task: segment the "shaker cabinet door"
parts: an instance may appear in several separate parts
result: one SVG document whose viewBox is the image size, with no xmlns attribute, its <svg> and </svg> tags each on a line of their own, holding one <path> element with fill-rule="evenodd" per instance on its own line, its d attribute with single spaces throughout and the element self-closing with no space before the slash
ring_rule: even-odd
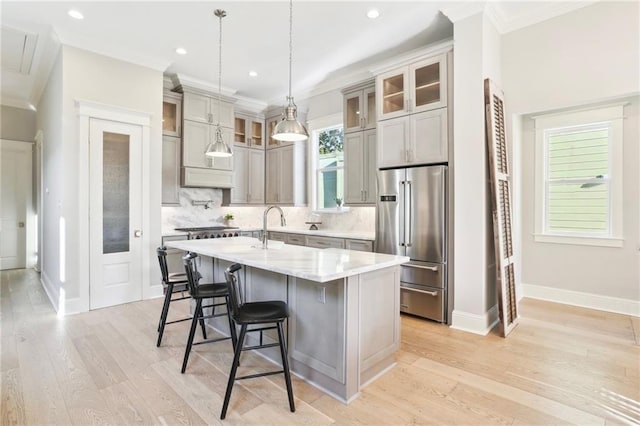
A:
<svg viewBox="0 0 640 426">
<path fill-rule="evenodd" d="M 412 164 L 424 164 L 444 162 L 448 161 L 447 126 L 447 108 L 440 109 L 411 115 L 411 137 L 409 151 L 409 162 Z"/>
<path fill-rule="evenodd" d="M 183 97 L 184 119 L 186 120 L 209 123 L 211 118 L 210 113 L 211 113 L 210 106 L 210 98 L 206 96 L 185 92 Z"/>
<path fill-rule="evenodd" d="M 183 150 L 182 156 L 183 160 L 182 165 L 184 167 L 198 167 L 203 168 L 208 167 L 208 161 L 205 156 L 205 152 L 210 139 L 210 124 L 191 121 L 184 121 Z"/>
<path fill-rule="evenodd" d="M 406 146 L 406 142 L 409 137 L 410 125 L 410 115 L 389 120 L 381 121 L 378 124 L 377 145 L 377 160 L 378 168 L 401 166 L 407 164 L 408 160 L 408 151 Z"/>
</svg>

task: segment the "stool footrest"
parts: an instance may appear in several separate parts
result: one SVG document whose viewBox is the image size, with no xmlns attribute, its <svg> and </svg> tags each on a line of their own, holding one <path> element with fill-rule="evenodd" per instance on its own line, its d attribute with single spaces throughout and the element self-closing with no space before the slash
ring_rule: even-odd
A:
<svg viewBox="0 0 640 426">
<path fill-rule="evenodd" d="M 249 329 L 245 330 L 248 332 L 261 331 L 273 330 L 277 329 L 277 326 L 272 326 L 268 327 L 263 327 L 259 328 Z"/>
<path fill-rule="evenodd" d="M 249 375 L 246 376 L 236 377 L 235 380 L 239 380 L 255 378 L 260 377 L 268 376 L 278 374 L 283 374 L 285 370 L 280 370 L 278 371 L 266 372 Z"/>
<path fill-rule="evenodd" d="M 231 339 L 231 337 L 221 337 L 223 338 L 209 339 L 197 342 L 193 342 L 192 345 L 198 345 L 207 343 L 211 343 L 226 340 Z"/>
<path fill-rule="evenodd" d="M 272 347 L 278 347 L 280 346 L 279 343 L 271 343 L 273 344 L 255 345 L 257 346 L 244 347 L 241 349 L 242 351 L 258 349 L 262 349 Z"/>
<path fill-rule="evenodd" d="M 189 318 L 185 318 L 171 321 L 166 322 L 165 324 L 171 324 L 185 321 L 192 320 L 192 317 L 187 317 Z"/>
</svg>

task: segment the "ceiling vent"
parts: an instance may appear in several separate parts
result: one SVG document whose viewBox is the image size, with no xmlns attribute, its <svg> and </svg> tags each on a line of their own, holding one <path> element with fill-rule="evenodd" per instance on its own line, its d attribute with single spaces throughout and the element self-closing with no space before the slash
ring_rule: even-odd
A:
<svg viewBox="0 0 640 426">
<path fill-rule="evenodd" d="M 14 29 L 3 27 L 1 30 L 1 52 L 0 61 L 2 70 L 7 71 L 14 72 L 26 75 L 30 74 L 34 57 L 38 36 L 34 34 Z"/>
</svg>

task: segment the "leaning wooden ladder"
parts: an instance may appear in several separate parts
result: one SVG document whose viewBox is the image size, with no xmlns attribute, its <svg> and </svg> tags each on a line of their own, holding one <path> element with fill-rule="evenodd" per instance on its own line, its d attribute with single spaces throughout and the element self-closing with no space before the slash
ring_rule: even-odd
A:
<svg viewBox="0 0 640 426">
<path fill-rule="evenodd" d="M 503 336 L 505 337 L 518 325 L 518 311 L 515 290 L 514 253 L 512 237 L 511 187 L 509 169 L 505 127 L 503 93 L 490 79 L 485 79 L 485 99 L 486 135 L 489 157 L 493 215 L 493 225 L 496 256 L 496 267 L 499 310 Z"/>
</svg>

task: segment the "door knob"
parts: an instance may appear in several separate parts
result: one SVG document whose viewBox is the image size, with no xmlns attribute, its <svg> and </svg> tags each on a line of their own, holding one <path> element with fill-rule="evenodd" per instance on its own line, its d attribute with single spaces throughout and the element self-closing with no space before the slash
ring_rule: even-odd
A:
<svg viewBox="0 0 640 426">
<path fill-rule="evenodd" d="M 19 222 L 18 225 L 19 228 L 23 228 L 25 227 L 25 223 L 23 222 Z"/>
<path fill-rule="evenodd" d="M 136 238 L 140 238 L 142 234 L 142 231 L 140 230 L 135 230 L 134 233 L 134 237 Z"/>
</svg>

